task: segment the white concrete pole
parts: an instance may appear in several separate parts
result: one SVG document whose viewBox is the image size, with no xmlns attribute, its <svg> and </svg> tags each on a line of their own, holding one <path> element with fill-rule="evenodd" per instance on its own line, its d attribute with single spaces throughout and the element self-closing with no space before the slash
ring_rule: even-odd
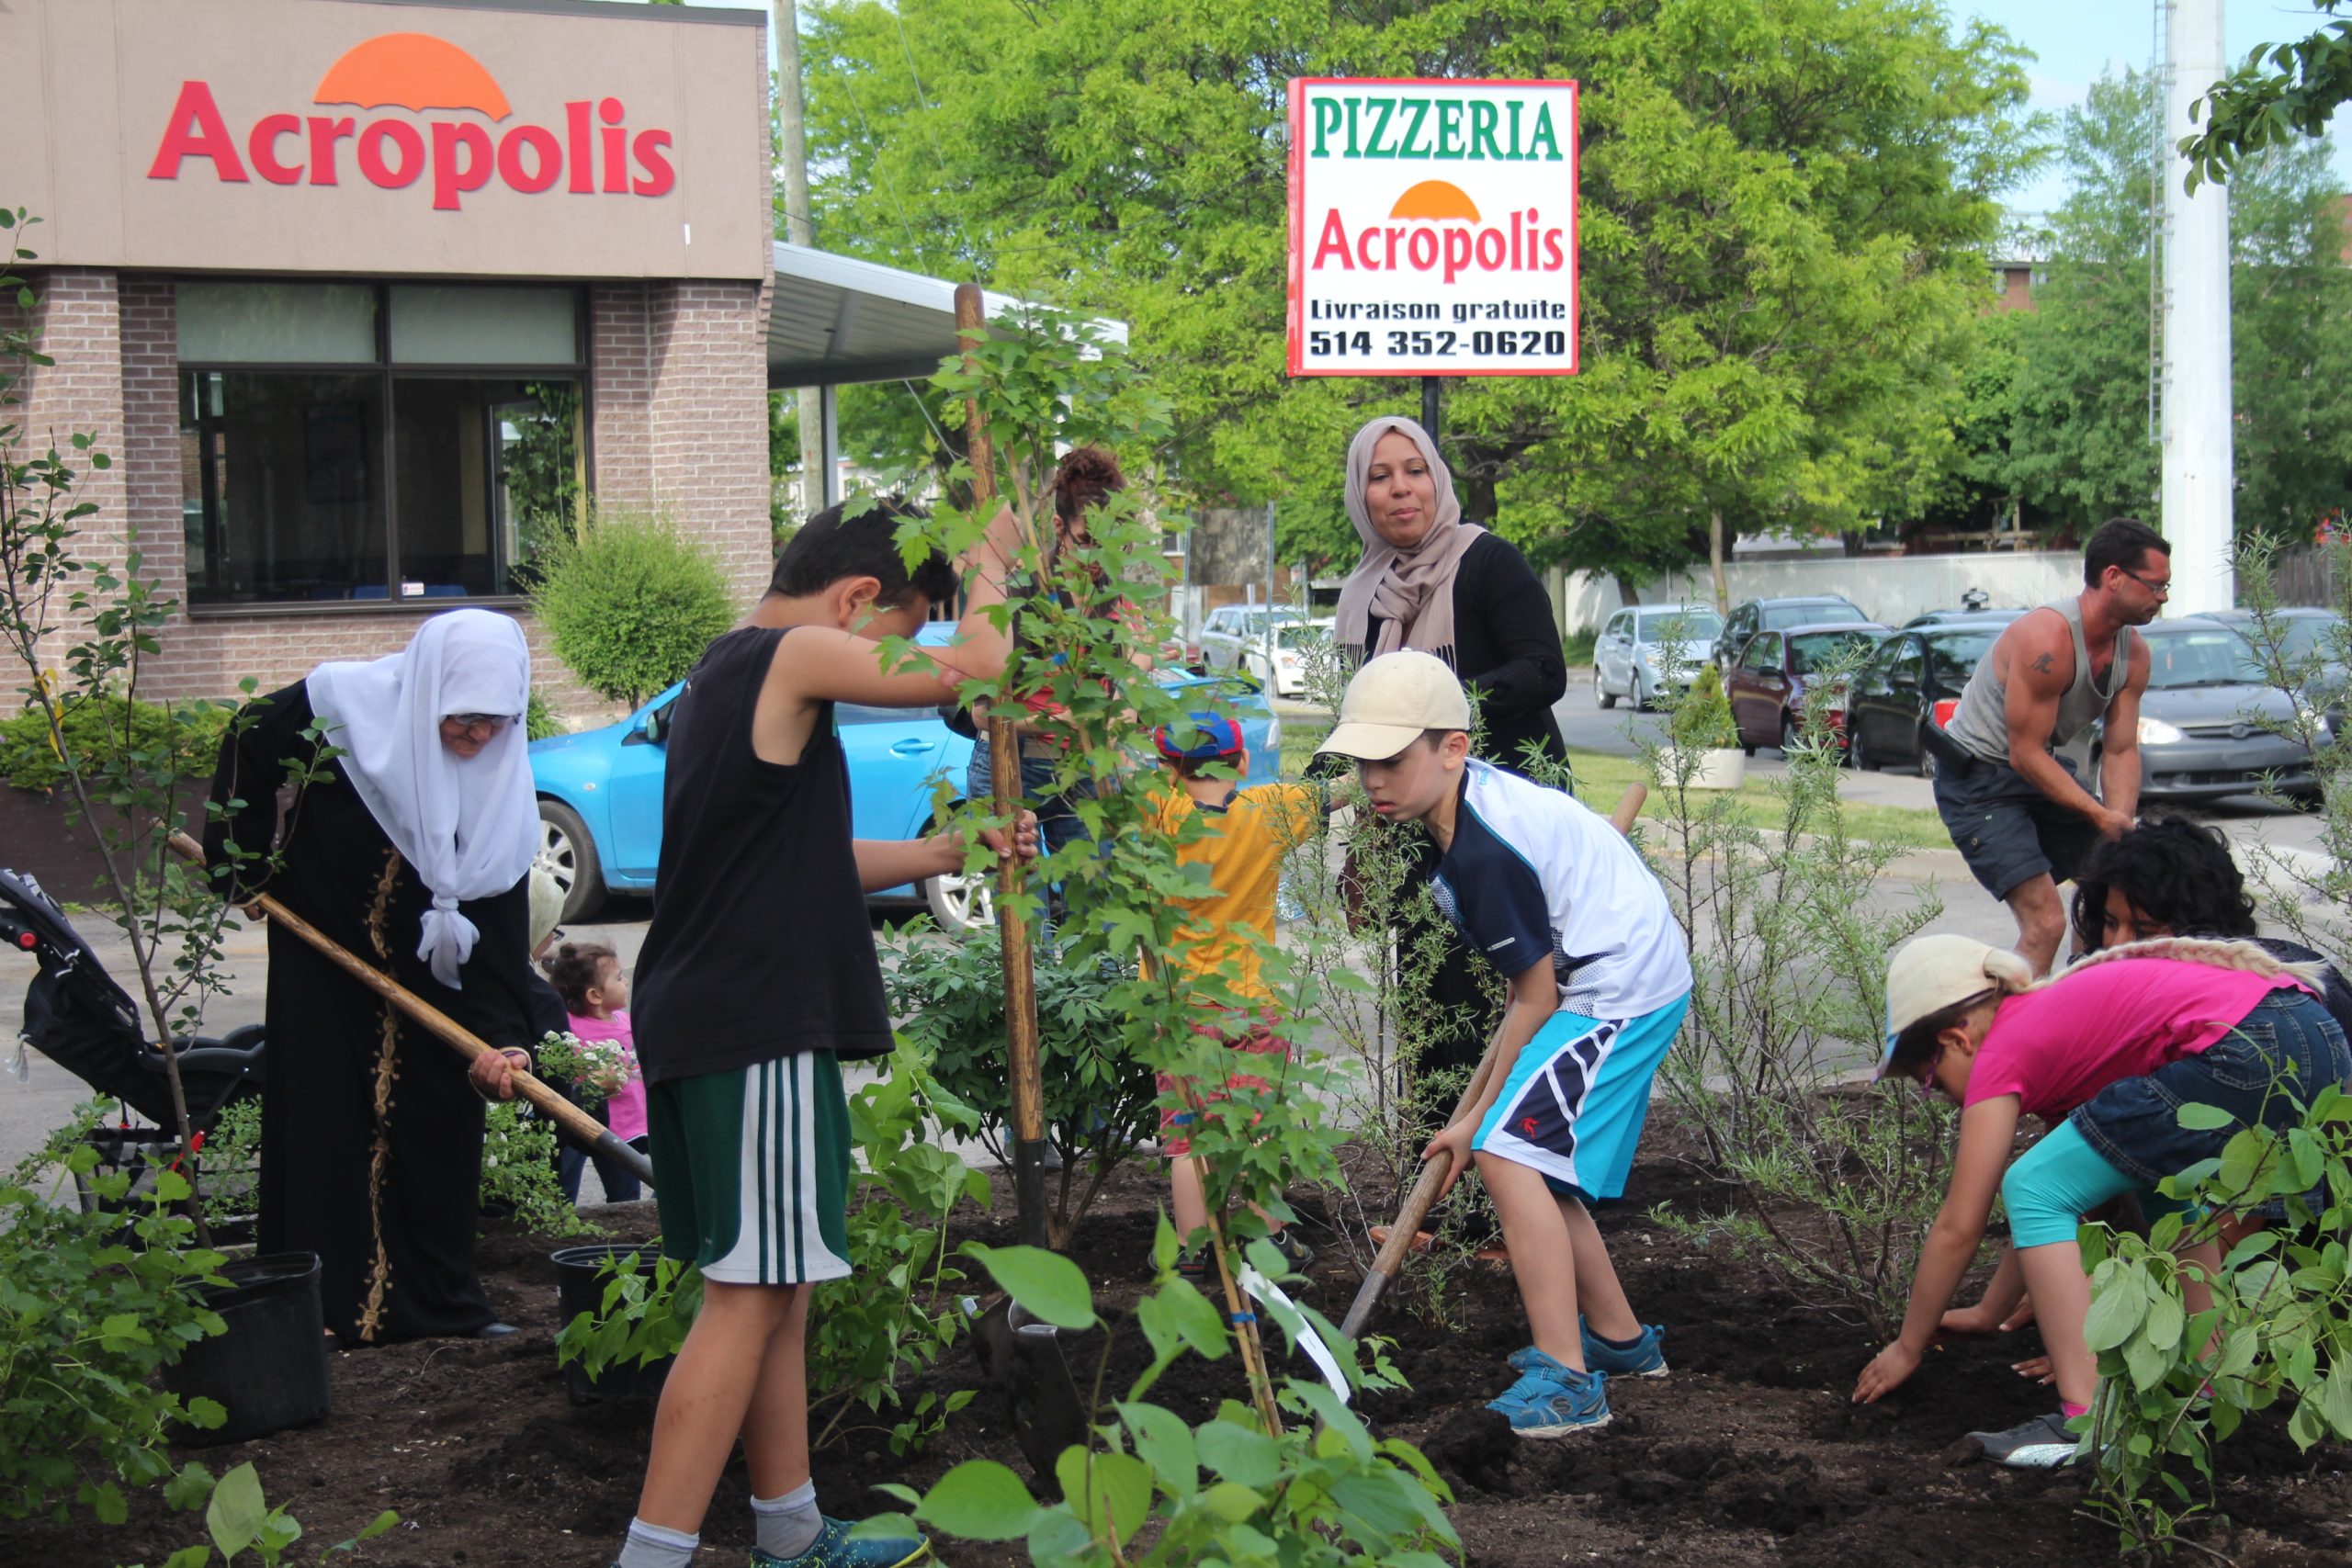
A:
<svg viewBox="0 0 2352 1568">
<path fill-rule="evenodd" d="M 2190 614 L 2230 607 L 2234 601 L 2233 528 L 2229 217 L 2227 187 L 2208 182 L 2189 197 L 2182 191 L 2187 166 L 2175 150 L 2180 139 L 2193 132 L 2188 106 L 2227 73 L 2222 0 L 2168 0 L 2162 166 L 2165 198 L 2161 526 L 2173 548 L 2171 613 Z"/>
<path fill-rule="evenodd" d="M 773 0 L 772 25 L 777 57 L 776 88 L 782 146 L 778 150 L 786 189 L 786 240 L 795 244 L 814 247 L 812 208 L 807 168 L 803 85 L 795 0 Z M 801 468 L 801 520 L 838 500 L 838 466 L 827 406 L 818 388 L 805 387 L 797 391 Z"/>
</svg>

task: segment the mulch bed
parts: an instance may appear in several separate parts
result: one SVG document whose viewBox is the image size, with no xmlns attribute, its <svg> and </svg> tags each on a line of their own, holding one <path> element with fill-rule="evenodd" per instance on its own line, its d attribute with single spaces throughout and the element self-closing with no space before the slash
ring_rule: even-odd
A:
<svg viewBox="0 0 2352 1568">
<path fill-rule="evenodd" d="M 2113 1559 L 2113 1532 L 2078 1514 L 2084 1484 L 2075 1473 L 2012 1473 L 1977 1460 L 1963 1432 L 2007 1426 L 2050 1407 L 2050 1394 L 2014 1377 L 2008 1364 L 2040 1348 L 2031 1335 L 1941 1348 L 1906 1386 L 1874 1408 L 1847 1402 L 1855 1375 L 1876 1348 L 1866 1333 L 1798 1303 L 1747 1267 L 1695 1250 L 1646 1218 L 1652 1204 L 1696 1205 L 1703 1190 L 1654 1133 L 1630 1197 L 1601 1220 L 1637 1308 L 1667 1327 L 1672 1376 L 1611 1383 L 1613 1426 L 1549 1444 L 1517 1440 L 1481 1405 L 1510 1379 L 1501 1359 L 1525 1340 L 1515 1292 L 1502 1269 L 1466 1277 L 1448 1325 L 1386 1309 L 1375 1325 L 1413 1388 L 1370 1400 L 1365 1410 L 1382 1430 L 1419 1443 L 1453 1487 L 1469 1562 L 1493 1566 L 1624 1562 L 1705 1568 L 2087 1563 Z M 388 1506 L 404 1522 L 356 1558 L 368 1564 L 604 1565 L 632 1513 L 650 1427 L 650 1407 L 570 1404 L 552 1352 L 558 1314 L 546 1240 L 493 1230 L 481 1255 L 496 1308 L 526 1332 L 500 1343 L 426 1342 L 334 1357 L 334 1415 L 320 1427 L 197 1455 L 217 1472 L 247 1459 L 305 1527 L 304 1561 Z M 2246 1568 L 2315 1568 L 2352 1562 L 2352 1452 L 2331 1444 L 2300 1455 L 2273 1411 L 2222 1448 L 2222 1506 L 2234 1523 L 2199 1537 Z M 984 1392 L 922 1456 L 896 1461 L 873 1433 L 854 1433 L 817 1457 L 817 1482 L 828 1511 L 854 1516 L 888 1506 L 866 1487 L 879 1479 L 922 1486 L 966 1457 L 992 1456 L 1025 1472 L 996 1398 Z M 0 1561 L 74 1568 L 160 1562 L 174 1548 L 204 1539 L 199 1517 L 169 1514 L 151 1492 L 120 1529 L 0 1526 Z M 1076 1254 L 1114 1324 L 1146 1284 L 1159 1174 L 1148 1163 L 1121 1174 L 1081 1231 Z M 1244 1390 L 1233 1360 L 1182 1362 L 1152 1396 L 1198 1421 Z M 704 1534 L 707 1561 L 738 1562 L 750 1537 L 741 1464 L 723 1482 Z M 1327 1246 L 1313 1270 L 1313 1299 L 1336 1319 L 1358 1280 L 1336 1237 L 1305 1233 Z M 1121 1394 L 1147 1354 L 1132 1325 L 1115 1336 L 1105 1391 Z M 1017 1548 L 944 1540 L 942 1560 L 966 1568 L 1024 1562 Z M 651 1204 L 599 1212 L 629 1239 L 651 1234 Z M 978 1387 L 977 1365 L 959 1349 L 926 1386 Z M 956 1227 L 958 1234 L 1010 1241 L 1004 1203 Z M 1081 1390 L 1091 1382 L 1101 1339 L 1080 1335 L 1069 1347 Z"/>
</svg>

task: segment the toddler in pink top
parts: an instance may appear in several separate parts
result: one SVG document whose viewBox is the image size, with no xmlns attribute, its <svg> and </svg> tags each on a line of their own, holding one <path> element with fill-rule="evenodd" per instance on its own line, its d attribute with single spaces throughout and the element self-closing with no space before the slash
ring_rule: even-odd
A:
<svg viewBox="0 0 2352 1568">
<path fill-rule="evenodd" d="M 619 1045 L 624 1075 L 616 1082 L 601 1086 L 605 1095 L 601 1107 L 583 1100 L 583 1107 L 598 1113 L 618 1139 L 644 1151 L 650 1144 L 646 1091 L 636 1056 L 628 1012 L 628 985 L 615 950 L 601 943 L 565 943 L 544 964 L 550 983 L 564 999 L 570 1032 L 582 1042 L 613 1042 Z M 641 1186 L 633 1173 L 601 1157 L 595 1162 L 609 1201 L 633 1201 L 641 1196 Z M 566 1145 L 561 1168 L 566 1195 L 576 1198 L 582 1156 Z"/>
</svg>

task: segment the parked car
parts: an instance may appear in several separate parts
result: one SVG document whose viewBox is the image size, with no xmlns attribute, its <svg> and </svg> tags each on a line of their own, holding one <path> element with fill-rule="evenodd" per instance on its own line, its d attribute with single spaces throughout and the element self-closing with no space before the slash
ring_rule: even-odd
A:
<svg viewBox="0 0 2352 1568">
<path fill-rule="evenodd" d="M 671 686 L 622 721 L 597 729 L 531 742 L 529 752 L 542 827 L 538 860 L 565 891 L 563 920 L 584 920 L 613 894 L 647 894 L 652 890 L 659 860 L 665 760 L 663 728 L 681 685 Z M 834 715 L 848 761 L 854 821 L 859 836 L 904 840 L 928 832 L 933 818 L 933 782 L 946 778 L 959 805 L 974 741 L 955 733 L 935 710 L 888 708 L 837 703 Z M 1280 724 L 1256 686 L 1236 676 L 1198 676 L 1165 670 L 1153 678 L 1171 688 L 1227 697 L 1240 718 L 1250 754 L 1247 783 L 1271 783 L 1280 773 Z M 956 931 L 991 920 L 987 878 L 935 877 L 870 895 L 876 902 L 923 904 L 944 930 Z M 944 642 L 948 623 L 919 641 Z"/>
<path fill-rule="evenodd" d="M 2290 797 L 2314 799 L 2320 791 L 2309 753 L 2301 743 L 2261 728 L 2260 718 L 2290 723 L 2295 712 L 2291 697 L 2267 685 L 2253 650 L 2235 628 L 2215 618 L 2188 616 L 2140 627 L 2151 649 L 2151 676 L 2141 704 L 2138 745 L 2141 761 L 2141 800 L 2197 800 L 2257 793 L 2267 780 Z M 2103 737 L 2096 726 L 2064 750 L 2078 759 L 2080 776 L 2096 783 L 2103 755 Z"/>
<path fill-rule="evenodd" d="M 1595 642 L 1594 691 L 1598 706 L 1611 709 L 1620 696 L 1630 699 L 1636 712 L 1650 709 L 1665 690 L 1685 691 L 1724 625 L 1713 607 L 1695 604 L 1622 608 L 1608 618 Z"/>
<path fill-rule="evenodd" d="M 1336 622 L 1331 618 L 1276 621 L 1273 629 L 1273 654 L 1269 661 L 1262 633 L 1240 650 L 1236 668 L 1249 680 L 1279 696 L 1304 698 L 1307 694 L 1308 680 L 1318 650 L 1329 648 Z"/>
<path fill-rule="evenodd" d="M 1892 634 L 1890 628 L 1871 623 L 1854 625 L 1841 621 L 1760 630 L 1749 637 L 1724 684 L 1741 747 L 1751 756 L 1760 745 L 1780 746 L 1784 751 L 1794 744 L 1804 723 L 1807 687 L 1832 668 L 1849 663 L 1858 652 L 1866 652 Z M 1842 747 L 1843 693 L 1832 693 L 1829 718 L 1834 742 Z"/>
<path fill-rule="evenodd" d="M 1905 629 L 1883 643 L 1857 672 L 1848 696 L 1845 727 L 1850 763 L 1859 770 L 1916 764 L 1926 777 L 1933 777 L 1936 760 L 1925 743 L 1926 729 L 1947 727 L 1966 683 L 2007 624 L 2004 619 L 1983 617 Z"/>
<path fill-rule="evenodd" d="M 1838 595 L 1751 599 L 1736 605 L 1714 642 L 1712 658 L 1727 677 L 1750 637 L 1762 630 L 1832 625 L 1870 625 L 1871 619 L 1849 601 Z"/>
<path fill-rule="evenodd" d="M 1197 672 L 1238 671 L 1244 653 L 1254 649 L 1262 652 L 1269 619 L 1277 625 L 1308 619 L 1297 609 L 1244 604 L 1225 606 L 1210 612 L 1190 649 L 1192 666 Z"/>
<path fill-rule="evenodd" d="M 1968 622 L 1991 622 L 2003 626 L 2029 613 L 2027 609 L 2015 607 L 1988 607 L 1981 609 L 1940 609 L 1926 612 L 1905 622 L 1900 630 L 1908 631 L 1923 627 Z"/>
<path fill-rule="evenodd" d="M 2305 697 L 2327 710 L 2338 739 L 2344 736 L 2343 716 L 2347 687 L 2352 687 L 2352 671 L 2343 660 L 2345 617 L 2331 609 L 2282 606 L 2276 614 L 2281 635 L 2281 652 L 2293 666 L 2315 660 Z M 2252 643 L 2256 636 L 2255 616 L 2250 610 L 2233 609 L 2211 613 L 2210 618 L 2233 626 Z"/>
</svg>

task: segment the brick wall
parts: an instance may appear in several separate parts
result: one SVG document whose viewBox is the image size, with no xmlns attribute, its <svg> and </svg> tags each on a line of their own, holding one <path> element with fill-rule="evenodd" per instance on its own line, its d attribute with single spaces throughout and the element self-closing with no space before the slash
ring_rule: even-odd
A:
<svg viewBox="0 0 2352 1568">
<path fill-rule="evenodd" d="M 120 400 L 121 353 L 119 303 L 113 272 L 60 267 L 27 275 L 37 297 L 30 316 L 40 349 L 55 362 L 28 370 L 11 422 L 24 423 L 24 446 L 36 453 L 54 446 L 78 472 L 72 501 L 96 503 L 98 512 L 79 521 L 75 555 L 87 562 L 120 565 L 128 552 L 123 513 L 126 474 Z M 63 604 L 54 603 L 48 611 L 51 623 L 61 630 L 43 644 L 44 662 L 53 667 L 62 660 L 71 634 Z M 73 451 L 70 438 L 79 432 L 94 436 L 93 450 L 112 458 L 112 467 L 98 470 Z M 10 671 L 6 684 L 11 692 L 23 684 L 20 671 Z"/>
</svg>

